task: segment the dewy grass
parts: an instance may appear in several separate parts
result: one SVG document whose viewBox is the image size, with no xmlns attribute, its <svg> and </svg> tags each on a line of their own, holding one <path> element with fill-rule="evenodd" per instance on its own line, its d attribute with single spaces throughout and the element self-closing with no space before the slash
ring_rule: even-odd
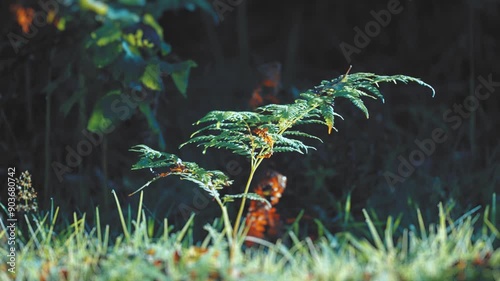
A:
<svg viewBox="0 0 500 281">
<path fill-rule="evenodd" d="M 370 215 L 364 210 L 365 228 L 369 229 L 371 236 L 359 239 L 348 232 L 333 235 L 327 232 L 314 243 L 310 238 L 300 241 L 293 232 L 289 232 L 292 244 L 287 246 L 279 241 L 275 244 L 255 239 L 257 243 L 262 242 L 262 246 L 237 253 L 231 262 L 227 251 L 230 246 L 227 242 L 224 231 L 209 224 L 205 228 L 208 233 L 202 247 L 193 244 L 188 229 L 191 221 L 179 232 L 171 233 L 165 220 L 163 233 L 148 235 L 149 221 L 142 209 L 137 210 L 139 214 L 135 220 L 127 219 L 126 224 L 132 226 L 127 236 L 125 227 L 120 235 L 111 242 L 107 225 L 103 234 L 99 220 L 99 210 L 96 209 L 96 226 L 90 226 L 85 220 L 85 215 L 74 217 L 67 230 L 56 233 L 57 208 L 53 215 L 25 216 L 29 231 L 19 234 L 18 260 L 15 276 L 6 271 L 7 247 L 0 247 L 1 266 L 0 280 L 229 280 L 500 280 L 500 250 L 493 245 L 498 242 L 498 230 L 490 219 L 489 211 L 496 208 L 494 200 L 493 205 L 486 207 L 482 214 L 470 212 L 455 221 L 450 218 L 442 205 L 438 206 L 439 219 L 437 224 L 425 225 L 418 210 L 415 216 L 420 227 L 394 231 L 391 217 L 387 219 L 385 230 L 381 232 L 373 225 Z M 0 240 L 4 243 L 7 229 L 2 221 Z M 122 211 L 117 200 L 117 213 Z M 482 220 L 482 227 L 473 227 Z"/>
</svg>

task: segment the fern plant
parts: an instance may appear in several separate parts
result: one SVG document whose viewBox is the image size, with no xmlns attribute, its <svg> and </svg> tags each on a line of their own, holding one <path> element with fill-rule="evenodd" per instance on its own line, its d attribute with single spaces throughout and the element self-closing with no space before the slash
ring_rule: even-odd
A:
<svg viewBox="0 0 500 281">
<path fill-rule="evenodd" d="M 383 76 L 370 73 L 359 73 L 349 74 L 350 67 L 347 73 L 332 80 L 325 80 L 319 85 L 302 93 L 294 103 L 285 105 L 275 104 L 266 105 L 258 108 L 253 112 L 241 111 L 211 111 L 194 124 L 203 126 L 193 133 L 188 141 L 180 145 L 196 144 L 203 147 L 203 154 L 209 148 L 226 149 L 236 154 L 244 156 L 250 160 L 250 170 L 243 194 L 228 195 L 221 199 L 217 191 L 233 183 L 221 171 L 208 171 L 191 162 L 184 162 L 174 155 L 156 151 L 144 145 L 135 146 L 130 150 L 142 153 L 139 162 L 132 167 L 135 169 L 169 167 L 170 172 L 158 175 L 136 191 L 142 190 L 152 182 L 164 176 L 173 175 L 195 182 L 212 196 L 221 208 L 227 237 L 231 245 L 238 246 L 241 241 L 237 239 L 241 233 L 240 228 L 241 220 L 247 199 L 254 200 L 266 200 L 256 194 L 248 193 L 255 173 L 263 160 L 269 158 L 275 153 L 290 152 L 307 153 L 309 149 L 315 149 L 296 138 L 303 137 L 323 142 L 320 138 L 306 133 L 296 128 L 297 125 L 312 124 L 326 125 L 329 135 L 335 128 L 335 117 L 343 118 L 334 111 L 334 100 L 339 97 L 348 99 L 369 118 L 369 113 L 362 99 L 365 97 L 385 101 L 378 88 L 380 83 L 386 82 L 401 83 L 415 82 L 432 90 L 432 97 L 436 93 L 431 86 L 417 78 L 403 75 Z M 226 207 L 226 203 L 236 198 L 242 198 L 234 224 L 230 221 Z"/>
</svg>

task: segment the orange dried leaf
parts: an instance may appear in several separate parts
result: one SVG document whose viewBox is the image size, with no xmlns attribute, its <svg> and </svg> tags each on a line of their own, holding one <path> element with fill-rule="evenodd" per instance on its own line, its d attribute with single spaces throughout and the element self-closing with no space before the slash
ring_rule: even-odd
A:
<svg viewBox="0 0 500 281">
<path fill-rule="evenodd" d="M 30 27 L 33 21 L 35 12 L 32 8 L 26 8 L 20 5 L 16 4 L 12 5 L 11 6 L 11 11 L 16 14 L 16 19 L 17 23 L 21 26 L 22 30 L 25 34 L 29 33 Z"/>
<path fill-rule="evenodd" d="M 254 109 L 263 104 L 264 101 L 260 93 L 261 92 L 261 88 L 259 87 L 253 91 L 252 96 L 249 102 L 249 106 Z"/>
<path fill-rule="evenodd" d="M 280 219 L 280 215 L 275 207 L 270 208 L 262 202 L 258 201 L 251 201 L 247 214 L 246 225 L 248 229 L 247 236 L 257 237 L 263 239 L 270 237 L 275 237 L 279 235 L 282 223 Z M 265 178 L 262 179 L 253 190 L 257 194 L 270 201 L 271 205 L 274 206 L 278 203 L 286 187 L 286 177 L 278 172 L 270 171 Z M 266 133 L 268 129 L 256 129 L 253 133 Z M 245 244 L 250 248 L 254 243 L 250 241 L 246 241 Z"/>
</svg>

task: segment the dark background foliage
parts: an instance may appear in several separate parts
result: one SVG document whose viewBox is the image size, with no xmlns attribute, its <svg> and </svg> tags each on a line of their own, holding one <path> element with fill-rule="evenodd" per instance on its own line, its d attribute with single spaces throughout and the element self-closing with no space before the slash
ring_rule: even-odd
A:
<svg viewBox="0 0 500 281">
<path fill-rule="evenodd" d="M 49 209 L 51 200 L 65 211 L 87 212 L 98 206 L 108 214 L 104 222 L 117 222 L 110 190 L 115 189 L 122 202 L 134 204 L 139 198 L 126 196 L 153 176 L 147 172 L 129 171 L 137 159 L 128 149 L 135 144 L 144 143 L 157 149 L 160 145 L 154 129 L 159 127 L 165 140 L 165 151 L 177 154 L 187 161 L 195 161 L 208 168 L 220 169 L 233 177 L 236 183 L 227 192 L 242 190 L 248 166 L 245 160 L 225 151 L 209 151 L 205 156 L 194 145 L 178 150 L 178 145 L 187 140 L 195 128 L 190 125 L 210 110 L 249 110 L 249 99 L 259 80 L 259 65 L 276 61 L 282 64 L 282 88 L 277 96 L 281 103 L 292 103 L 298 92 L 311 88 L 322 80 L 337 77 L 353 65 L 352 72 L 371 72 L 379 74 L 405 74 L 421 78 L 436 89 L 436 97 L 432 99 L 427 89 L 413 85 L 383 85 L 386 103 L 367 101 L 371 116 L 368 120 L 348 102 L 338 101 L 335 109 L 347 119 L 336 123 L 339 131 L 328 135 L 325 128 L 312 126 L 303 129 L 323 137 L 324 144 L 309 142 L 319 149 L 306 155 L 285 154 L 270 158 L 264 169 L 274 169 L 288 177 L 288 187 L 279 206 L 284 216 L 295 217 L 301 209 L 311 218 L 317 218 L 333 231 L 340 230 L 346 197 L 351 196 L 353 216 L 358 217 L 362 208 L 372 208 L 381 217 L 403 214 L 404 225 L 415 221 L 414 208 L 419 206 L 428 219 L 440 200 L 457 216 L 474 206 L 490 204 L 492 192 L 499 191 L 499 87 L 468 117 L 454 130 L 442 115 L 473 93 L 480 82 L 479 76 L 499 81 L 500 5 L 499 1 L 401 1 L 402 12 L 393 16 L 388 24 L 348 61 L 340 48 L 342 42 L 355 46 L 355 27 L 363 28 L 375 18 L 370 12 L 386 9 L 388 1 L 255 1 L 245 1 L 223 13 L 224 21 L 214 22 L 216 12 L 205 10 L 167 9 L 157 20 L 164 30 L 164 39 L 173 48 L 168 60 L 178 62 L 193 59 L 199 66 L 191 70 L 186 99 L 170 79 L 164 79 L 163 90 L 150 92 L 155 97 L 152 106 L 158 125 L 154 127 L 136 110 L 128 120 L 116 124 L 116 128 L 74 169 L 59 182 L 50 164 L 56 161 L 64 162 L 67 145 L 74 147 L 84 138 L 81 132 L 86 126 L 94 105 L 110 89 L 88 88 L 86 102 L 63 113 L 65 103 L 79 88 L 79 80 L 98 88 L 101 77 L 83 63 L 68 73 L 73 78 L 59 84 L 55 82 L 64 75 L 63 67 L 69 60 L 84 59 L 93 54 L 79 45 L 99 24 L 82 12 L 63 32 L 51 27 L 43 27 L 16 55 L 5 35 L 1 43 L 0 131 L 1 173 L 4 177 L 8 166 L 31 171 L 42 209 Z M 160 221 L 167 215 L 172 223 L 183 223 L 191 210 L 197 211 L 199 220 L 210 220 L 219 213 L 212 202 L 193 186 L 175 179 L 166 178 L 145 190 L 145 206 Z M 443 128 L 448 136 L 403 183 L 387 184 L 385 172 L 397 173 L 401 155 L 406 160 L 417 147 L 414 141 L 430 138 L 435 128 Z M 2 2 L 2 35 L 21 31 L 8 7 L 13 2 Z M 47 85 L 53 85 L 51 107 L 47 106 Z"/>
</svg>

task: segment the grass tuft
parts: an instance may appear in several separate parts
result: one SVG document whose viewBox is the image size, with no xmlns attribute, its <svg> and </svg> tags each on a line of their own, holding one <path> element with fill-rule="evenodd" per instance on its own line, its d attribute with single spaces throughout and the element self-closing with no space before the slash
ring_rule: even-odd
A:
<svg viewBox="0 0 500 281">
<path fill-rule="evenodd" d="M 134 222 L 129 215 L 127 221 L 115 196 L 123 234 L 111 239 L 109 225 L 102 231 L 100 223 L 99 208 L 95 211 L 96 225 L 90 228 L 85 221 L 85 214 L 78 216 L 74 214 L 73 223 L 56 233 L 61 227 L 56 225 L 59 208 L 44 215 L 25 216 L 26 227 L 18 230 L 18 246 L 16 275 L 6 271 L 7 247 L 0 248 L 1 264 L 0 280 L 223 280 L 500 280 L 500 250 L 493 245 L 498 244 L 499 232 L 492 219 L 496 206 L 487 206 L 481 215 L 477 207 L 455 220 L 450 218 L 441 204 L 438 206 L 439 218 L 437 224 L 424 225 L 420 210 L 416 210 L 419 230 L 412 226 L 406 229 L 397 229 L 392 217 L 387 218 L 383 235 L 379 234 L 368 211 L 364 210 L 365 226 L 371 235 L 364 237 L 356 237 L 347 231 L 333 235 L 327 231 L 315 241 L 308 238 L 301 240 L 291 230 L 283 240 L 292 242 L 287 246 L 280 241 L 273 243 L 258 239 L 253 240 L 259 247 L 236 252 L 230 263 L 230 244 L 224 238 L 226 234 L 220 219 L 205 228 L 207 236 L 202 244 L 194 244 L 191 230 L 194 214 L 179 232 L 172 233 L 165 218 L 162 233 L 153 233 L 151 225 L 155 220 L 147 217 L 141 206 Z M 1 221 L 0 241 L 6 240 L 6 226 Z M 484 226 L 475 226 L 482 221 Z"/>
</svg>

